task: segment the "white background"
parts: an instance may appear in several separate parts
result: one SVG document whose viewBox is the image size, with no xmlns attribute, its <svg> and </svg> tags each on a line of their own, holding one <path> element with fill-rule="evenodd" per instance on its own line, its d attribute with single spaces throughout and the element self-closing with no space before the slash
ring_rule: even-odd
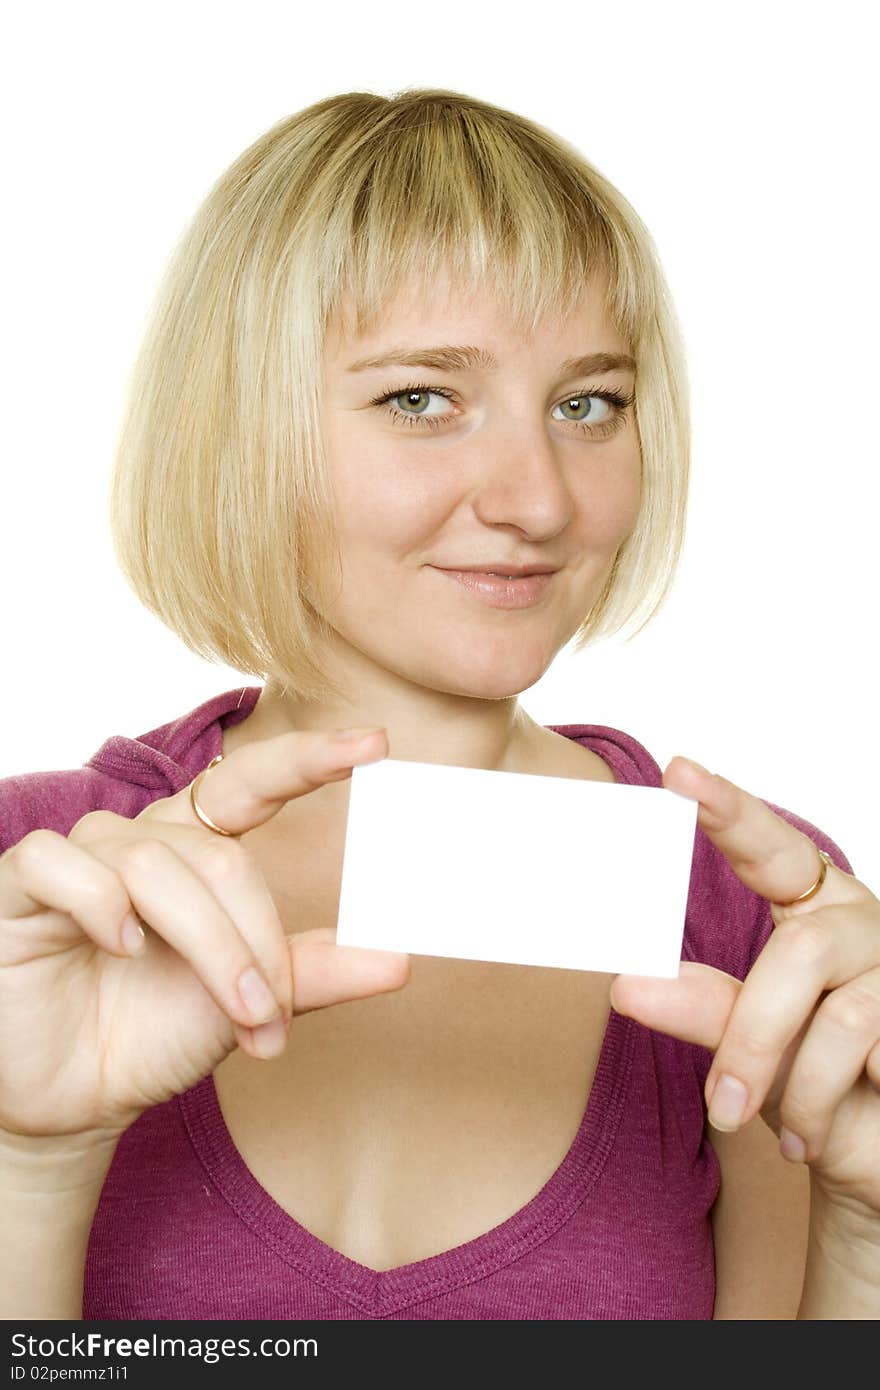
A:
<svg viewBox="0 0 880 1390">
<path fill-rule="evenodd" d="M 212 183 L 246 145 L 281 117 L 336 92 L 444 85 L 522 112 L 576 145 L 632 202 L 655 237 L 687 338 L 693 401 L 694 467 L 687 543 L 676 586 L 660 617 L 632 643 L 612 640 L 574 659 L 567 650 L 521 702 L 542 723 L 608 723 L 641 739 L 663 767 L 679 751 L 822 827 L 846 851 L 858 876 L 880 892 L 876 660 L 878 564 L 876 103 L 868 98 L 875 57 L 871 5 L 632 3 L 527 6 L 451 2 L 429 7 L 153 2 L 149 4 L 29 4 L 6 20 L 2 92 L 4 213 L 3 434 L 0 552 L 3 681 L 0 775 L 81 765 L 111 733 L 140 734 L 253 677 L 202 662 L 139 606 L 114 565 L 106 513 L 109 477 L 125 382 L 168 251 Z"/>
</svg>

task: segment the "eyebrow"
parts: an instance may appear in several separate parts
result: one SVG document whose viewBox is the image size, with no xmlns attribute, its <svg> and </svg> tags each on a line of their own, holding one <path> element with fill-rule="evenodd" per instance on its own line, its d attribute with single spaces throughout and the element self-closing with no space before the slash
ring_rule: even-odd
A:
<svg viewBox="0 0 880 1390">
<path fill-rule="evenodd" d="M 441 345 L 421 348 L 394 347 L 379 355 L 362 358 L 349 365 L 346 370 L 353 373 L 393 366 L 425 367 L 441 371 L 461 371 L 477 368 L 490 372 L 498 369 L 498 359 L 487 350 L 472 346 Z M 630 355 L 604 352 L 568 358 L 560 364 L 559 374 L 564 377 L 614 370 L 636 372 L 636 362 Z"/>
</svg>

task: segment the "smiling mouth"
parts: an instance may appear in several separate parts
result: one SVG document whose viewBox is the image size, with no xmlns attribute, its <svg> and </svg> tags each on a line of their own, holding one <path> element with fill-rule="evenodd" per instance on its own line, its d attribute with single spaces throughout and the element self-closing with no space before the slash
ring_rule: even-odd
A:
<svg viewBox="0 0 880 1390">
<path fill-rule="evenodd" d="M 551 584 L 557 572 L 535 573 L 511 577 L 488 571 L 458 571 L 433 567 L 438 573 L 446 575 L 468 593 L 496 608 L 513 610 L 527 608 L 537 603 Z"/>
<path fill-rule="evenodd" d="M 464 573 L 477 573 L 510 579 L 526 578 L 536 575 L 555 573 L 561 567 L 553 567 L 542 564 L 537 564 L 533 566 L 515 566 L 511 572 L 504 564 L 501 569 L 470 565 L 465 567 L 447 566 L 434 566 L 447 572 Z"/>
</svg>

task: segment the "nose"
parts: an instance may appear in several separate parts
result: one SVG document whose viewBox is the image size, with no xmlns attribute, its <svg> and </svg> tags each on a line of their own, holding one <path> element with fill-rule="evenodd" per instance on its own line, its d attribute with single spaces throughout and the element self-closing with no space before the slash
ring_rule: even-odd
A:
<svg viewBox="0 0 880 1390">
<path fill-rule="evenodd" d="M 564 528 L 571 518 L 574 504 L 565 476 L 560 451 L 562 446 L 550 438 L 540 422 L 528 422 L 521 417 L 495 428 L 486 428 L 474 442 L 472 489 L 474 511 L 485 524 L 495 526 L 509 524 L 535 539 L 552 537 Z"/>
</svg>

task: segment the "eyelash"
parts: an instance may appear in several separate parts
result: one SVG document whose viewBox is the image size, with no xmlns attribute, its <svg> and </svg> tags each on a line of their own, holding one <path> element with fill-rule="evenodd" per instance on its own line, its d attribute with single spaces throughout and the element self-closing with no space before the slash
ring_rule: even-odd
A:
<svg viewBox="0 0 880 1390">
<path fill-rule="evenodd" d="M 376 407 L 387 406 L 393 423 L 408 426 L 436 428 L 455 417 L 450 415 L 435 416 L 415 415 L 389 406 L 394 398 L 402 395 L 422 393 L 436 394 L 447 399 L 452 399 L 453 392 L 423 383 L 413 383 L 398 389 L 389 389 L 371 400 L 369 404 Z M 602 422 L 597 426 L 585 421 L 564 421 L 582 432 L 607 437 L 615 432 L 623 422 L 623 415 L 635 398 L 634 394 L 625 395 L 615 390 L 602 388 L 597 390 L 583 390 L 570 393 L 562 400 L 567 401 L 585 398 L 600 398 L 612 405 L 618 413 L 612 419 Z"/>
</svg>

